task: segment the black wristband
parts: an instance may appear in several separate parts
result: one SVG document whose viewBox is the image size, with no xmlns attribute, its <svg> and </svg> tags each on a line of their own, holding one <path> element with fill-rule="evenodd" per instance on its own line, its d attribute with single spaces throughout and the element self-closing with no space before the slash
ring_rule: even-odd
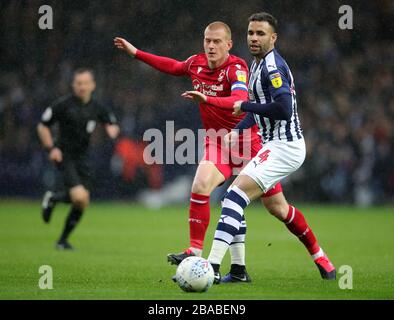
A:
<svg viewBox="0 0 394 320">
<path fill-rule="evenodd" d="M 56 149 L 56 146 L 52 146 L 52 147 L 47 148 L 49 147 L 45 147 L 45 149 L 49 154 L 55 147 Z"/>
</svg>

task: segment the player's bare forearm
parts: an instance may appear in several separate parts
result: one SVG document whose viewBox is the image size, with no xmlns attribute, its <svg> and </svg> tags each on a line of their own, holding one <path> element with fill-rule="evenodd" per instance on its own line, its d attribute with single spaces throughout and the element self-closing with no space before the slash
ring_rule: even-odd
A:
<svg viewBox="0 0 394 320">
<path fill-rule="evenodd" d="M 38 135 L 43 146 L 49 153 L 49 158 L 51 161 L 59 163 L 62 162 L 63 157 L 60 149 L 54 146 L 52 135 L 50 129 L 46 126 L 40 123 L 37 127 L 37 129 Z"/>
<path fill-rule="evenodd" d="M 206 103 L 207 101 L 207 96 L 202 93 L 198 91 L 186 91 L 180 95 L 182 96 L 182 97 L 189 100 L 192 100 L 199 103 Z"/>
<path fill-rule="evenodd" d="M 41 123 L 37 125 L 37 132 L 42 145 L 47 150 L 48 150 L 52 149 L 54 145 L 52 135 L 49 127 L 46 126 Z"/>
</svg>

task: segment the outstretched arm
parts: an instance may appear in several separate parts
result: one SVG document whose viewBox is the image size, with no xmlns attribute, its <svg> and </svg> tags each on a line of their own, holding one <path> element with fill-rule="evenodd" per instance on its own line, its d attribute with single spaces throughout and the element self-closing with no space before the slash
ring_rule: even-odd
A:
<svg viewBox="0 0 394 320">
<path fill-rule="evenodd" d="M 242 69 L 230 68 L 229 72 L 229 78 L 231 85 L 231 92 L 230 96 L 224 97 L 219 97 L 207 96 L 202 93 L 198 91 L 187 91 L 182 94 L 183 98 L 194 100 L 200 103 L 206 103 L 213 106 L 230 110 L 232 110 L 235 102 L 239 101 L 243 102 L 248 100 L 248 92 L 246 80 L 247 78 L 247 72 L 246 68 Z"/>
<path fill-rule="evenodd" d="M 220 97 L 206 96 L 196 91 L 189 91 L 185 92 L 182 96 L 186 98 L 196 100 L 199 102 L 204 102 L 210 105 L 221 108 L 232 110 L 233 106 L 236 101 L 248 101 L 248 92 L 247 83 L 248 71 L 246 65 L 236 64 L 238 65 L 230 66 L 227 72 L 227 78 L 231 85 L 231 92 L 230 96 L 224 97 Z"/>
<path fill-rule="evenodd" d="M 178 76 L 186 75 L 186 63 L 169 58 L 155 55 L 148 53 L 138 49 L 133 45 L 126 40 L 117 36 L 114 40 L 114 43 L 117 48 L 124 51 L 131 56 L 136 58 L 142 61 L 156 69 L 162 72 Z"/>
<path fill-rule="evenodd" d="M 227 109 L 233 109 L 233 106 L 236 101 L 247 101 L 248 99 L 248 94 L 246 91 L 240 90 L 236 90 L 231 92 L 231 96 L 227 97 L 207 97 L 207 103 L 208 103 L 215 106 Z"/>
<path fill-rule="evenodd" d="M 221 108 L 232 110 L 233 106 L 236 101 L 247 101 L 248 99 L 247 92 L 238 90 L 232 91 L 231 96 L 225 97 L 217 97 L 207 96 L 202 93 L 198 91 L 187 91 L 182 94 L 182 97 L 201 103 L 205 103 Z"/>
<path fill-rule="evenodd" d="M 236 115 L 246 111 L 266 117 L 273 120 L 284 120 L 288 121 L 291 119 L 293 112 L 293 104 L 292 93 L 294 89 L 289 81 L 287 74 L 287 70 L 282 67 L 271 73 L 271 75 L 267 77 L 267 81 L 270 83 L 269 87 L 270 93 L 273 98 L 273 102 L 265 103 L 265 104 L 245 102 L 236 102 L 234 105 L 234 114 Z"/>
</svg>

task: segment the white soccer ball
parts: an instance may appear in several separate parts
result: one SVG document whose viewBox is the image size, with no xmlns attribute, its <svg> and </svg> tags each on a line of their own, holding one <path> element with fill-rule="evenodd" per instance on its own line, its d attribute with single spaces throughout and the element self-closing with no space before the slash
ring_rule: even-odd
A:
<svg viewBox="0 0 394 320">
<path fill-rule="evenodd" d="M 214 281 L 214 273 L 213 269 L 211 265 L 206 259 L 199 257 L 192 256 L 184 259 L 179 265 L 177 269 L 175 277 L 176 281 L 181 289 L 187 292 L 203 292 L 208 290 L 212 285 Z"/>
</svg>

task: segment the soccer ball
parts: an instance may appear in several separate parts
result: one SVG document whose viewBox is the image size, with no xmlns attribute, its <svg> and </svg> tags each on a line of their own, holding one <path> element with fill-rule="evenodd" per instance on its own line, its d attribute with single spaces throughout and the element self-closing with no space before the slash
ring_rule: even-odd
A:
<svg viewBox="0 0 394 320">
<path fill-rule="evenodd" d="M 213 269 L 211 265 L 206 259 L 199 257 L 191 256 L 193 257 L 188 257 L 181 262 L 178 267 L 176 273 L 175 278 L 180 288 L 186 292 L 204 292 L 208 290 L 212 285 L 214 281 L 214 273 Z"/>
</svg>

